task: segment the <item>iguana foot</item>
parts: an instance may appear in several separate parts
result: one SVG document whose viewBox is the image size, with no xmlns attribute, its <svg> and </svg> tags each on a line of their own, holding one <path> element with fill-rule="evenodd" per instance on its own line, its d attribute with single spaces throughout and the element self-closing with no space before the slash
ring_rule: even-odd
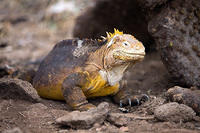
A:
<svg viewBox="0 0 200 133">
<path fill-rule="evenodd" d="M 129 96 L 125 97 L 126 98 L 121 99 L 119 103 L 120 107 L 123 107 L 128 105 L 131 106 L 136 106 L 140 105 L 145 102 L 149 100 L 149 96 L 145 94 L 144 94 L 140 96 L 132 96 L 134 97 Z"/>
<path fill-rule="evenodd" d="M 149 100 L 149 96 L 145 94 L 138 96 L 133 96 L 129 95 L 129 93 L 123 90 L 119 91 L 116 95 L 113 96 L 113 100 L 121 106 L 119 107 L 129 106 L 127 105 L 131 106 L 135 106 L 140 105 L 145 102 Z"/>
<path fill-rule="evenodd" d="M 168 89 L 167 93 L 166 94 L 167 98 L 171 101 L 176 102 L 183 104 L 187 104 L 186 105 L 191 107 L 197 114 L 200 114 L 200 90 L 193 90 L 193 91 L 189 89 L 180 87 L 179 86 L 175 86 L 175 87 Z"/>
<path fill-rule="evenodd" d="M 120 108 L 121 107 L 128 106 L 126 105 L 132 106 L 136 105 L 136 106 L 140 104 L 140 103 L 139 99 L 135 97 L 134 98 L 126 97 L 128 98 L 121 99 L 119 103 Z"/>
<path fill-rule="evenodd" d="M 150 99 L 148 95 L 146 94 L 142 94 L 140 99 L 140 103 L 142 103 L 148 101 Z"/>
</svg>

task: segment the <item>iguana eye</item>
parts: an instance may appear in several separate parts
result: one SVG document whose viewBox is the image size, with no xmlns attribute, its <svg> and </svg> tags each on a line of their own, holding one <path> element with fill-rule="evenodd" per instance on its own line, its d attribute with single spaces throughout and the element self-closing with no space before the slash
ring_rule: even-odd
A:
<svg viewBox="0 0 200 133">
<path fill-rule="evenodd" d="M 122 43 L 123 45 L 127 47 L 128 46 L 130 46 L 130 43 L 126 41 Z"/>
</svg>

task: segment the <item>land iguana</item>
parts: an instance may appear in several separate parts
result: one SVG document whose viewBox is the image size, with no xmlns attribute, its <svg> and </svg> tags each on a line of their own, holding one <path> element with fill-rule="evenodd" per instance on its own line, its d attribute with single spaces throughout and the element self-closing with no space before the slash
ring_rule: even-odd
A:
<svg viewBox="0 0 200 133">
<path fill-rule="evenodd" d="M 114 29 L 114 33 L 107 33 L 107 37 L 102 37 L 104 39 L 100 40 L 82 39 L 84 40 L 74 39 L 64 40 L 55 45 L 53 49 L 46 57 L 41 63 L 39 68 L 33 80 L 33 85 L 36 89 L 39 95 L 44 98 L 60 100 L 65 100 L 68 105 L 74 109 L 83 110 L 87 110 L 95 106 L 87 101 L 88 98 L 103 96 L 112 95 L 115 102 L 121 105 L 130 105 L 135 102 L 139 103 L 139 100 L 128 92 L 127 89 L 123 88 L 121 82 L 123 75 L 126 69 L 131 66 L 140 61 L 142 61 L 145 55 L 145 49 L 142 43 L 133 36 L 129 34 L 124 34 L 118 30 Z"/>
</svg>

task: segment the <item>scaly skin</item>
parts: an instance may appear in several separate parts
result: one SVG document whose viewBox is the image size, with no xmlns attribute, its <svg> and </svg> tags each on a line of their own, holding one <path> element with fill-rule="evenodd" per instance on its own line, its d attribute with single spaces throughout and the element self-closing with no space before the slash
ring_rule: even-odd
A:
<svg viewBox="0 0 200 133">
<path fill-rule="evenodd" d="M 120 82 L 126 69 L 130 66 L 140 61 L 144 58 L 145 53 L 145 49 L 141 42 L 140 42 L 131 35 L 122 33 L 115 29 L 115 34 L 107 33 L 107 37 L 100 41 L 86 40 L 88 39 L 82 40 L 75 39 L 71 40 L 65 40 L 57 44 L 53 49 L 47 56 L 41 64 L 37 73 L 33 80 L 33 84 L 36 89 L 41 97 L 52 99 L 60 100 L 64 100 L 74 109 L 82 110 L 86 110 L 96 106 L 94 106 L 87 101 L 88 98 L 103 96 L 112 95 L 115 102 L 122 104 L 131 104 L 131 100 L 133 101 L 136 99 L 132 96 L 130 96 L 127 90 L 123 88 Z"/>
</svg>

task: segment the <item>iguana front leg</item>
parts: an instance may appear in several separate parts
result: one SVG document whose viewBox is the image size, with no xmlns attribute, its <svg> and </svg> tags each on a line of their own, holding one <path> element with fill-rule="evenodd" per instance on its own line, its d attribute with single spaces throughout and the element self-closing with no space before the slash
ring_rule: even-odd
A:
<svg viewBox="0 0 200 133">
<path fill-rule="evenodd" d="M 75 110 L 80 110 L 82 111 L 87 110 L 94 107 L 97 107 L 92 104 L 88 103 L 88 100 L 87 102 L 86 97 L 83 92 L 81 88 L 87 81 L 87 75 L 83 73 L 74 73 L 70 75 L 64 80 L 64 81 L 62 85 L 62 90 L 64 98 L 67 104 Z"/>
<path fill-rule="evenodd" d="M 131 95 L 131 94 L 127 88 L 127 84 L 125 80 L 121 80 L 123 81 L 120 81 L 120 88 L 119 92 L 116 93 L 113 97 L 114 102 L 120 105 L 120 107 L 126 106 L 129 105 L 131 106 L 140 105 L 141 103 L 146 101 L 150 99 L 149 98 L 146 94 L 144 94 L 140 96 L 135 96 Z"/>
</svg>

